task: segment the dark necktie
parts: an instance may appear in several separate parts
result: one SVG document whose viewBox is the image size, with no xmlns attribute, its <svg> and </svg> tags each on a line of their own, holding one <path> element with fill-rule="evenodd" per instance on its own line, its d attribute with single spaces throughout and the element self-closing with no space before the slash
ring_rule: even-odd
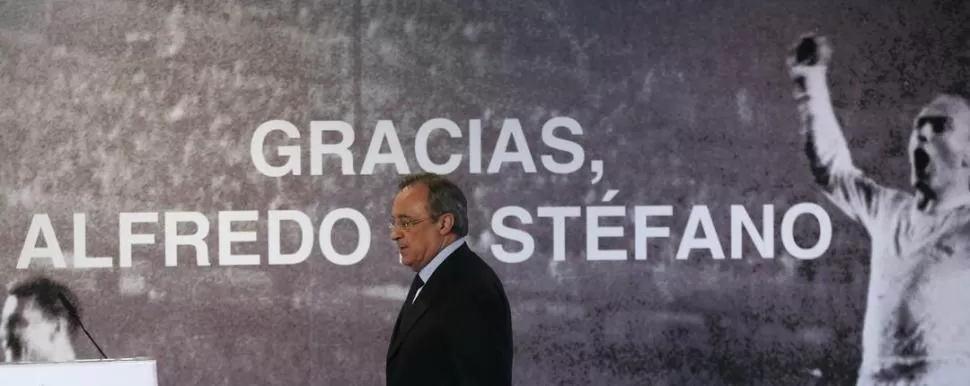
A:
<svg viewBox="0 0 970 386">
<path fill-rule="evenodd" d="M 392 340 L 397 339 L 397 337 L 402 320 L 405 319 L 412 302 L 414 299 L 417 292 L 424 284 L 423 280 L 416 274 L 410 288 L 405 301 L 400 310 L 397 321 L 395 324 L 392 336 Z"/>
<path fill-rule="evenodd" d="M 424 284 L 424 283 L 420 276 L 416 274 L 410 288 L 407 296 L 405 305 L 405 309 L 409 308 L 412 304 L 414 300 L 415 296 L 417 292 Z"/>
</svg>

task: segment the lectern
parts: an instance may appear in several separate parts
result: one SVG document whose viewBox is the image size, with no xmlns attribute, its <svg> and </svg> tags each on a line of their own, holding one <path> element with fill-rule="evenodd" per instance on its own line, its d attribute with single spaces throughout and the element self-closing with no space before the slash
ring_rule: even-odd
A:
<svg viewBox="0 0 970 386">
<path fill-rule="evenodd" d="M 58 362 L 32 363 L 28 362 L 14 363 L 0 363 L 0 384 L 12 386 L 158 386 L 157 377 L 156 361 L 152 359 L 140 358 L 131 359 L 85 360 Z"/>
</svg>

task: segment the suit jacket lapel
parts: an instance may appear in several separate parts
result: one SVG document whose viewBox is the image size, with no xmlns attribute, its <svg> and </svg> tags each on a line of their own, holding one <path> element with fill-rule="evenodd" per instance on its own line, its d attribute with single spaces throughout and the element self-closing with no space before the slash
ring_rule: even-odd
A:
<svg viewBox="0 0 970 386">
<path fill-rule="evenodd" d="M 422 290 L 413 304 L 409 306 L 399 314 L 397 330 L 395 335 L 392 339 L 391 346 L 388 352 L 388 358 L 392 358 L 409 332 L 428 309 L 437 293 L 438 284 L 442 280 L 436 280 L 439 272 L 436 272 Z"/>
<path fill-rule="evenodd" d="M 391 342 L 396 341 L 399 335 L 400 326 L 403 315 L 406 308 L 406 302 L 401 304 L 402 305 L 398 313 L 395 323 L 394 328 L 392 331 Z"/>
<path fill-rule="evenodd" d="M 417 298 L 413 304 L 408 307 L 406 311 L 399 313 L 398 320 L 391 340 L 391 344 L 388 353 L 388 359 L 394 356 L 409 331 L 415 326 L 418 321 L 426 312 L 438 294 L 441 283 L 446 281 L 449 268 L 458 264 L 457 262 L 467 246 L 463 246 L 451 254 L 438 268 L 421 290 Z"/>
<path fill-rule="evenodd" d="M 405 301 L 402 305 L 398 313 L 392 334 L 392 342 L 398 334 L 400 323 L 401 325 L 402 316 L 408 308 L 408 303 L 412 302 L 417 290 L 421 288 L 414 287 L 414 283 L 412 283 L 412 286 L 409 290 L 406 296 Z"/>
</svg>

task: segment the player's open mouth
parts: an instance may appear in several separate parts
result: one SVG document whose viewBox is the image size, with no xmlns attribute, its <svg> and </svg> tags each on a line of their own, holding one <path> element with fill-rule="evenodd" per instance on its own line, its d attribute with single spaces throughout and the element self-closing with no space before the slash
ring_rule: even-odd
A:
<svg viewBox="0 0 970 386">
<path fill-rule="evenodd" d="M 929 154 L 921 148 L 917 148 L 914 152 L 913 157 L 913 165 L 916 176 L 921 178 L 925 177 L 929 174 L 930 160 Z"/>
</svg>

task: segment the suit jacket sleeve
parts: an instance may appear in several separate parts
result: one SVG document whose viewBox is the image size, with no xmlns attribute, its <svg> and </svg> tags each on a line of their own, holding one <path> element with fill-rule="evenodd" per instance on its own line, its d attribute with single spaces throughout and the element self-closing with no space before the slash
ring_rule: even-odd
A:
<svg viewBox="0 0 970 386">
<path fill-rule="evenodd" d="M 512 354 L 509 306 L 504 296 L 497 292 L 465 289 L 465 296 L 453 297 L 449 305 L 448 319 L 445 323 L 446 327 L 446 337 L 453 364 L 457 371 L 461 385 L 483 385 L 494 386 L 511 385 L 511 376 Z"/>
</svg>

